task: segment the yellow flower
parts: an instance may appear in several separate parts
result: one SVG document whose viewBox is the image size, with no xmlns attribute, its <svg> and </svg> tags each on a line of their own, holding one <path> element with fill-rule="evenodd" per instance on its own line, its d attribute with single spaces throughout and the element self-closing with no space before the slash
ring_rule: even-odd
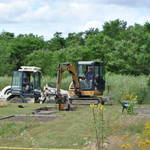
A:
<svg viewBox="0 0 150 150">
<path fill-rule="evenodd" d="M 129 136 L 128 135 L 124 135 L 122 138 L 122 140 L 125 140 L 129 138 Z"/>
<path fill-rule="evenodd" d="M 122 144 L 121 147 L 122 148 L 126 149 L 131 148 L 131 144 Z"/>
<path fill-rule="evenodd" d="M 133 95 L 131 93 L 129 96 L 129 100 L 132 100 L 133 99 Z"/>
<path fill-rule="evenodd" d="M 104 109 L 104 106 L 101 104 L 99 104 L 97 108 L 101 113 Z"/>
<path fill-rule="evenodd" d="M 150 131 L 145 132 L 146 135 L 149 136 L 150 136 Z"/>
<path fill-rule="evenodd" d="M 90 108 L 92 109 L 97 108 L 97 105 L 93 104 L 90 104 Z"/>
<path fill-rule="evenodd" d="M 145 126 L 145 129 L 150 129 L 150 122 L 148 123 L 147 123 L 143 126 Z"/>
<path fill-rule="evenodd" d="M 123 99 L 132 101 L 136 101 L 137 100 L 137 96 L 132 94 L 123 94 L 122 97 Z"/>
<path fill-rule="evenodd" d="M 136 139 L 140 139 L 140 136 L 136 136 Z"/>
<path fill-rule="evenodd" d="M 150 139 L 145 139 L 144 143 L 145 141 L 145 144 L 150 144 Z"/>
<path fill-rule="evenodd" d="M 138 147 L 141 148 L 145 145 L 145 142 L 144 141 L 141 141 L 138 143 Z"/>
</svg>

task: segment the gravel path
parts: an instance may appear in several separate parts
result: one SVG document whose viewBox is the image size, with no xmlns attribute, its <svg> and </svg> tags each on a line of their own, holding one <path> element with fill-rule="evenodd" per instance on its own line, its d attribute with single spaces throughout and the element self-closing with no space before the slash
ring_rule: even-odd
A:
<svg viewBox="0 0 150 150">
<path fill-rule="evenodd" d="M 147 107 L 141 106 L 137 108 L 136 107 L 136 112 L 137 112 L 139 116 L 148 117 L 150 117 L 150 107 Z"/>
</svg>

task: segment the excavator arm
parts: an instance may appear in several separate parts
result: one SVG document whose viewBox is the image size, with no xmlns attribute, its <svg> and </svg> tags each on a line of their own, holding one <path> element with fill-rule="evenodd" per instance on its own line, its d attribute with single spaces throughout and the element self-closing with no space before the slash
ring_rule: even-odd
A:
<svg viewBox="0 0 150 150">
<path fill-rule="evenodd" d="M 79 96 L 80 96 L 80 87 L 78 79 L 77 72 L 75 66 L 71 65 L 73 64 L 67 63 L 62 63 L 64 64 L 59 64 L 57 70 L 57 82 L 56 86 L 57 90 L 57 95 L 60 95 L 60 91 L 62 80 L 62 76 L 64 71 L 65 72 L 67 71 L 71 74 L 74 87 L 75 91 L 75 94 Z"/>
</svg>

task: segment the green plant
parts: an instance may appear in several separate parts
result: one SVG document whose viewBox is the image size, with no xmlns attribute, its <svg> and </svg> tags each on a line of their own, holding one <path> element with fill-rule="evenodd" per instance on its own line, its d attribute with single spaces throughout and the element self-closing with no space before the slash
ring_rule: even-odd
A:
<svg viewBox="0 0 150 150">
<path fill-rule="evenodd" d="M 92 110 L 93 119 L 94 123 L 95 130 L 96 140 L 96 145 L 98 150 L 103 150 L 104 148 L 104 143 L 105 133 L 104 118 L 104 106 L 100 104 L 97 105 L 91 104 L 90 107 Z"/>
<path fill-rule="evenodd" d="M 11 85 L 11 77 L 7 76 L 0 76 L 0 90 L 4 88 L 6 86 Z"/>
<path fill-rule="evenodd" d="M 128 101 L 127 112 L 129 114 L 134 114 L 134 107 L 137 101 L 137 96 L 132 94 L 123 94 L 122 97 L 123 102 L 124 101 Z"/>
<path fill-rule="evenodd" d="M 124 138 L 126 136 L 123 136 L 124 143 L 123 142 L 120 146 L 121 150 L 126 149 L 130 149 L 134 150 L 132 149 L 141 150 L 148 150 L 150 147 L 150 122 L 148 122 L 144 124 L 144 129 L 141 130 L 143 131 L 135 136 L 137 137 L 132 137 L 131 139 L 131 135 L 129 136 L 127 137 L 129 138 Z M 135 141 L 132 141 L 133 140 Z"/>
<path fill-rule="evenodd" d="M 118 102 L 121 98 L 124 93 L 131 93 L 138 96 L 137 102 L 140 104 L 145 104 L 149 103 L 150 94 L 149 93 L 149 87 L 147 85 L 147 76 L 142 75 L 138 76 L 126 75 L 116 74 L 108 73 L 110 74 L 106 74 L 106 82 L 109 86 L 109 93 L 112 97 L 113 99 L 113 103 L 115 104 L 119 103 Z M 107 94 L 107 89 L 105 93 Z M 107 88 L 107 85 L 106 86 Z"/>
<path fill-rule="evenodd" d="M 150 88 L 150 74 L 148 77 L 147 84 Z"/>
</svg>

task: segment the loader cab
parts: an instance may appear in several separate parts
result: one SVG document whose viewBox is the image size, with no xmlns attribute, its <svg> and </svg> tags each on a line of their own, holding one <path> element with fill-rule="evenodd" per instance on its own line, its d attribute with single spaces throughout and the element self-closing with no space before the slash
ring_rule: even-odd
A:
<svg viewBox="0 0 150 150">
<path fill-rule="evenodd" d="M 21 66 L 21 67 L 18 71 L 14 71 L 13 74 L 12 78 L 11 91 L 12 95 L 16 96 L 16 95 L 25 97 L 29 97 L 37 99 L 40 97 L 41 83 L 41 75 L 40 68 L 36 67 L 25 66 Z"/>
<path fill-rule="evenodd" d="M 103 63 L 99 62 L 91 61 L 79 61 L 78 64 L 78 78 L 80 85 L 80 89 L 83 91 L 102 91 L 102 93 L 105 89 L 104 71 L 104 67 Z"/>
</svg>

